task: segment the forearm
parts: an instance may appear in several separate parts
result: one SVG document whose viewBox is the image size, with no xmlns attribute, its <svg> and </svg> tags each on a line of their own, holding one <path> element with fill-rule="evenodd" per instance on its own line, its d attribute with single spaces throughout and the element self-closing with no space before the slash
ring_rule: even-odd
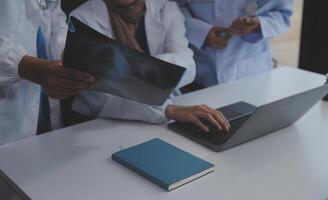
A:
<svg viewBox="0 0 328 200">
<path fill-rule="evenodd" d="M 290 25 L 290 21 L 288 17 L 284 15 L 283 15 L 279 12 L 271 12 L 266 15 L 262 16 L 259 17 L 261 25 L 261 30 L 263 37 L 264 38 L 269 39 L 277 36 L 282 33 L 287 31 L 289 29 Z"/>
<path fill-rule="evenodd" d="M 45 70 L 44 66 L 47 62 L 48 61 L 26 55 L 26 56 L 23 57 L 18 66 L 18 72 L 20 77 L 24 79 L 28 80 L 37 84 L 41 84 L 41 78 L 40 74 Z"/>
<path fill-rule="evenodd" d="M 179 6 L 181 11 L 183 14 L 185 18 L 185 24 L 187 31 L 186 35 L 188 39 L 191 44 L 199 49 L 201 49 L 204 45 L 206 41 L 206 38 L 210 30 L 213 26 L 213 25 L 194 17 L 190 11 L 188 3 L 187 3 L 183 1 L 176 0 Z"/>
<path fill-rule="evenodd" d="M 187 32 L 187 36 L 191 44 L 192 44 L 199 49 L 201 49 L 203 48 L 205 43 L 206 43 L 206 39 L 209 32 L 213 26 L 207 23 L 197 19 L 193 18 L 188 18 L 190 19 L 186 19 L 186 26 L 188 31 Z"/>
<path fill-rule="evenodd" d="M 130 120 L 141 121 L 149 123 L 159 124 L 164 123 L 167 121 L 165 114 L 166 107 L 171 104 L 171 100 L 166 101 L 164 105 L 160 106 L 152 106 L 133 101 L 112 95 L 100 92 L 90 91 L 86 91 L 77 96 L 74 101 L 72 107 L 73 110 L 81 114 L 97 118 L 106 118 L 126 120 Z"/>
</svg>

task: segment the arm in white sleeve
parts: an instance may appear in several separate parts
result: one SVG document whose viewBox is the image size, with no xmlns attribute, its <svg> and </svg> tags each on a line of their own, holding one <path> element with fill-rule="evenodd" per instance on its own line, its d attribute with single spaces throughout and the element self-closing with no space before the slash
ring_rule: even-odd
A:
<svg viewBox="0 0 328 200">
<path fill-rule="evenodd" d="M 27 51 L 22 47 L 16 44 L 11 39 L 4 37 L 0 35 L 0 85 L 6 85 L 11 84 L 19 80 L 20 78 L 18 72 L 18 66 L 22 58 L 26 55 L 27 55 Z"/>
<path fill-rule="evenodd" d="M 112 95 L 104 93 L 91 91 L 83 92 L 73 101 L 72 109 L 81 114 L 97 118 L 107 118 L 129 120 L 133 120 L 140 121 L 157 124 L 161 124 L 167 121 L 165 114 L 166 107 L 173 102 L 170 100 L 166 101 L 163 106 L 151 106 L 119 97 Z"/>
<path fill-rule="evenodd" d="M 292 16 L 293 12 L 293 0 L 281 0 L 279 4 L 274 8 L 268 12 L 265 13 L 261 15 L 259 15 L 259 17 L 261 28 L 262 35 L 264 39 L 269 39 L 277 36 L 282 33 L 287 31 L 289 29 L 290 25 L 290 17 Z"/>
<path fill-rule="evenodd" d="M 49 46 L 50 58 L 53 60 L 61 60 L 63 50 L 64 50 L 67 32 L 68 27 L 66 21 L 66 14 L 63 12 L 59 3 L 52 13 L 51 18 L 51 41 Z"/>
<path fill-rule="evenodd" d="M 186 68 L 186 71 L 179 84 L 177 88 L 180 88 L 190 83 L 194 80 L 196 73 L 196 69 L 192 50 L 188 46 L 189 43 L 186 37 L 185 19 L 175 2 L 170 2 L 169 12 L 172 20 L 170 25 L 168 31 L 165 41 L 164 48 L 165 54 L 157 55 L 156 57 L 163 60 Z"/>
<path fill-rule="evenodd" d="M 208 34 L 213 25 L 206 23 L 208 22 L 203 21 L 200 19 L 195 18 L 190 11 L 188 4 L 186 0 L 173 0 L 176 1 L 180 8 L 180 9 L 185 17 L 185 23 L 187 30 L 187 36 L 191 44 L 199 49 L 203 47 L 206 40 Z"/>
</svg>

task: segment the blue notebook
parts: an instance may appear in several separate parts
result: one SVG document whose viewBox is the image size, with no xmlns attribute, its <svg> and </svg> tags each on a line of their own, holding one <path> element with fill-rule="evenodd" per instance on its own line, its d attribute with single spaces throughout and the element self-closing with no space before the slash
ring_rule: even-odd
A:
<svg viewBox="0 0 328 200">
<path fill-rule="evenodd" d="M 162 140 L 156 138 L 141 144 L 117 152 L 112 155 L 112 159 L 117 162 L 135 172 L 151 181 L 166 190 L 170 191 L 207 174 L 214 171 L 214 165 L 190 154 Z"/>
</svg>

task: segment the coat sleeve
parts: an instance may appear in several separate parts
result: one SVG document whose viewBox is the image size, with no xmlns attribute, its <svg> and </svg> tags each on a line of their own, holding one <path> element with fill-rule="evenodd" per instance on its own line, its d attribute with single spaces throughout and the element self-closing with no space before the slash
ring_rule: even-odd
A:
<svg viewBox="0 0 328 200">
<path fill-rule="evenodd" d="M 18 72 L 18 66 L 22 58 L 26 55 L 27 55 L 27 51 L 22 47 L 20 46 L 10 39 L 6 37 L 0 35 L 0 85 L 8 85 L 18 81 L 20 78 Z"/>
<path fill-rule="evenodd" d="M 262 13 L 258 15 L 260 22 L 261 28 L 261 32 L 259 33 L 255 33 L 247 35 L 242 38 L 243 40 L 251 43 L 255 43 L 263 39 L 271 39 L 288 30 L 290 26 L 290 17 L 292 16 L 293 12 L 293 0 L 276 0 L 276 5 L 272 8 L 266 12 Z"/>
<path fill-rule="evenodd" d="M 203 46 L 206 40 L 208 33 L 213 26 L 214 25 L 209 24 L 206 22 L 196 18 L 193 16 L 188 5 L 188 2 L 185 0 L 173 0 L 176 1 L 180 8 L 185 18 L 185 23 L 187 30 L 187 34 L 186 34 L 188 38 L 190 43 L 199 49 L 201 49 Z"/>
<path fill-rule="evenodd" d="M 50 58 L 53 60 L 61 60 L 63 50 L 64 50 L 67 32 L 68 27 L 66 21 L 66 15 L 62 10 L 60 4 L 58 4 L 58 5 L 54 10 L 52 13 L 51 18 L 51 37 L 50 41 L 51 41 L 49 46 Z"/>
<path fill-rule="evenodd" d="M 158 58 L 186 68 L 186 71 L 179 84 L 177 88 L 180 88 L 186 85 L 191 83 L 194 79 L 196 74 L 196 70 L 195 63 L 193 59 L 193 54 L 192 50 L 188 47 L 189 43 L 187 37 L 186 39 L 186 34 L 185 19 L 175 2 L 168 2 L 167 12 L 170 16 L 170 24 L 168 28 L 168 33 L 165 40 L 164 48 L 165 53 L 155 56 Z"/>
<path fill-rule="evenodd" d="M 172 103 L 170 99 L 167 100 L 164 105 L 160 106 L 152 106 L 133 101 L 116 96 L 100 92 L 92 91 L 88 91 L 86 92 L 82 92 L 74 101 L 72 107 L 73 110 L 84 115 L 89 116 L 96 118 L 103 118 L 118 119 L 140 121 L 156 124 L 161 124 L 167 122 L 165 111 L 167 106 Z"/>
</svg>

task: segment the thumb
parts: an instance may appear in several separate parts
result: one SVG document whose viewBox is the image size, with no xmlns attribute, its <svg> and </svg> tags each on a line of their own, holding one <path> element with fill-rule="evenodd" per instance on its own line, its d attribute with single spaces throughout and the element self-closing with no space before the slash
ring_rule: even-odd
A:
<svg viewBox="0 0 328 200">
<path fill-rule="evenodd" d="M 250 17 L 246 18 L 246 24 L 248 25 L 252 25 L 256 23 L 256 21 L 254 17 Z"/>
</svg>

